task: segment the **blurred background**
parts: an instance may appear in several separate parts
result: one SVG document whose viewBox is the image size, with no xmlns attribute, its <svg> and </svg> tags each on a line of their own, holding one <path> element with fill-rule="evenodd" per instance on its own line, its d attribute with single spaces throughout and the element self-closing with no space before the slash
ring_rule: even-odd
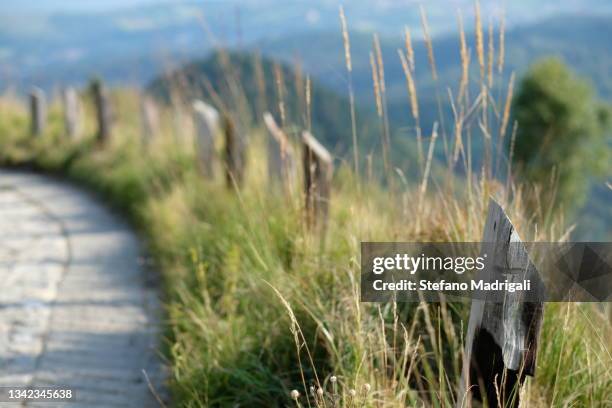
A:
<svg viewBox="0 0 612 408">
<path fill-rule="evenodd" d="M 165 354 L 172 369 L 169 382 L 176 406 L 301 406 L 358 406 L 456 406 L 469 305 L 457 302 L 386 304 L 360 302 L 360 241 L 480 242 L 490 197 L 497 199 L 525 242 L 612 241 L 612 3 L 606 0 L 537 0 L 495 1 L 454 0 L 304 1 L 252 0 L 237 1 L 77 0 L 3 1 L 0 6 L 0 164 L 61 175 L 96 191 L 130 220 L 146 242 L 150 264 L 161 272 L 168 331 Z M 612 393 L 610 309 L 604 316 L 602 304 L 557 303 L 545 305 L 536 375 L 524 388 L 526 406 L 609 406 Z M 313 387 L 333 389 L 330 405 Z"/>
<path fill-rule="evenodd" d="M 30 2 L 8 0 L 0 4 L 0 92 L 24 93 L 34 85 L 50 92 L 69 85 L 84 86 L 91 77 L 98 76 L 111 86 L 127 86 L 160 91 L 160 79 L 188 64 L 210 78 L 214 71 L 208 58 L 215 49 L 231 50 L 235 58 L 255 53 L 271 60 L 284 62 L 291 73 L 310 75 L 314 86 L 330 102 L 321 107 L 328 112 L 342 106 L 348 97 L 344 54 L 338 14 L 338 2 L 329 0 L 297 1 L 264 0 L 222 1 L 95 0 L 86 2 L 49 0 Z M 472 41 L 475 21 L 473 2 L 469 0 L 431 0 L 425 5 L 429 31 L 433 39 L 439 82 L 433 81 L 427 62 L 427 51 L 418 2 L 409 0 L 357 1 L 344 4 L 351 39 L 353 68 L 352 79 L 361 129 L 367 128 L 375 106 L 369 55 L 372 49 L 372 33 L 379 34 L 383 58 L 395 61 L 386 65 L 387 107 L 393 141 L 411 132 L 404 75 L 395 50 L 404 46 L 406 28 L 410 29 L 418 67 L 414 73 L 420 99 L 423 130 L 427 133 L 440 113 L 439 101 L 460 79 L 459 37 L 457 9 L 461 11 L 468 42 Z M 593 99 L 609 101 L 612 96 L 612 40 L 612 4 L 603 0 L 554 0 L 524 1 L 481 1 L 484 28 L 491 27 L 497 37 L 503 28 L 505 37 L 505 67 L 497 83 L 507 83 L 513 71 L 520 79 L 531 65 L 544 58 L 556 57 L 593 89 Z M 574 176 L 582 187 L 575 194 L 571 219 L 579 220 L 574 237 L 586 240 L 609 240 L 612 227 L 611 190 L 601 181 L 601 168 L 598 182 L 593 182 L 591 171 L 579 172 Z M 318 129 L 324 133 L 323 140 L 342 156 L 350 146 L 349 132 L 342 132 L 348 122 L 344 116 L 323 112 Z M 475 146 L 474 166 L 480 162 L 479 146 Z M 442 109 L 452 118 L 451 106 L 445 103 Z M 435 158 L 442 158 L 441 146 L 437 146 Z M 472 62 L 477 58 L 471 46 Z M 405 151 L 398 156 L 411 155 Z"/>
</svg>

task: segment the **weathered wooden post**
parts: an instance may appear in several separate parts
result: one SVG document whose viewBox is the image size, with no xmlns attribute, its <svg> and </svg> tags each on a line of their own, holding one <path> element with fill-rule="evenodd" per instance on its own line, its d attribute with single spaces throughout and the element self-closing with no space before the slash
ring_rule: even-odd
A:
<svg viewBox="0 0 612 408">
<path fill-rule="evenodd" d="M 226 179 L 228 187 L 232 188 L 235 185 L 241 185 L 244 177 L 244 172 L 246 161 L 246 142 L 245 138 L 237 128 L 233 119 L 226 113 L 223 118 L 223 122 L 225 141 L 225 157 Z"/>
<path fill-rule="evenodd" d="M 213 107 L 200 100 L 193 101 L 193 115 L 196 135 L 195 136 L 195 142 L 199 165 L 202 172 L 207 178 L 212 178 L 214 173 L 213 166 L 215 158 L 215 138 L 219 131 L 219 112 Z"/>
<path fill-rule="evenodd" d="M 71 87 L 68 87 L 63 90 L 62 96 L 64 112 L 64 121 L 66 133 L 69 138 L 75 138 L 79 132 L 80 122 L 80 108 L 78 95 L 75 89 Z"/>
<path fill-rule="evenodd" d="M 47 112 L 45 95 L 43 90 L 39 88 L 33 88 L 30 94 L 30 106 L 31 128 L 31 134 L 35 136 L 40 136 L 44 131 L 46 126 Z"/>
<path fill-rule="evenodd" d="M 142 132 L 142 144 L 147 147 L 157 135 L 159 130 L 159 111 L 153 99 L 143 94 L 140 99 L 141 126 Z"/>
<path fill-rule="evenodd" d="M 538 340 L 543 314 L 543 305 L 544 287 L 539 275 L 515 229 L 500 205 L 491 199 L 483 235 L 483 251 L 486 246 L 491 263 L 485 268 L 483 277 L 490 282 L 499 279 L 511 282 L 521 282 L 526 279 L 531 281 L 531 289 L 529 297 L 521 291 L 510 292 L 499 295 L 487 294 L 484 299 L 473 299 L 467 333 L 461 382 L 456 407 L 470 407 L 473 400 L 486 399 L 489 407 L 519 407 L 519 389 L 523 383 L 526 375 L 533 376 L 535 372 Z"/>
<path fill-rule="evenodd" d="M 112 133 L 112 114 L 109 100 L 106 89 L 100 80 L 94 80 L 91 84 L 91 89 L 96 113 L 97 127 L 96 139 L 101 143 L 106 143 L 110 140 Z"/>
<path fill-rule="evenodd" d="M 295 154 L 291 145 L 286 135 L 277 125 L 273 117 L 268 111 L 263 114 L 263 119 L 269 134 L 267 146 L 267 159 L 268 177 L 270 185 L 273 186 L 277 183 L 281 183 L 286 194 L 290 194 L 293 190 L 295 175 Z"/>
<path fill-rule="evenodd" d="M 319 226 L 323 232 L 327 229 L 329 205 L 331 193 L 331 180 L 333 172 L 333 162 L 331 154 L 318 142 L 310 132 L 304 131 L 302 134 L 303 156 L 305 192 L 306 203 L 306 222 L 309 227 Z"/>
</svg>

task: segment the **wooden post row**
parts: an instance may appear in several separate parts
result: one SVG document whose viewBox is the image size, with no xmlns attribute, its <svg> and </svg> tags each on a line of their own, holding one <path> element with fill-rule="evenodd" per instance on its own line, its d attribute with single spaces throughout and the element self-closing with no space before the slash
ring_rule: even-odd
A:
<svg viewBox="0 0 612 408">
<path fill-rule="evenodd" d="M 246 160 L 246 140 L 244 136 L 237 127 L 236 123 L 229 114 L 224 114 L 223 121 L 223 127 L 225 139 L 225 159 L 226 179 L 228 187 L 232 188 L 236 185 L 240 186 L 243 183 Z"/>
<path fill-rule="evenodd" d="M 31 129 L 31 134 L 35 136 L 40 136 L 44 132 L 46 125 L 47 113 L 47 109 L 46 104 L 45 95 L 43 90 L 39 88 L 33 88 L 30 94 L 30 107 Z"/>
<path fill-rule="evenodd" d="M 97 127 L 96 139 L 101 143 L 106 143 L 110 140 L 112 133 L 112 115 L 110 103 L 106 89 L 100 80 L 94 80 L 91 85 L 91 89 L 96 113 Z"/>
<path fill-rule="evenodd" d="M 142 144 L 146 146 L 150 145 L 157 135 L 159 130 L 159 111 L 153 99 L 143 94 L 140 99 L 141 128 L 142 132 L 141 136 Z"/>
<path fill-rule="evenodd" d="M 80 129 L 80 106 L 77 92 L 74 88 L 68 87 L 63 90 L 62 96 L 64 112 L 64 121 L 66 134 L 70 138 L 76 138 Z"/>
<path fill-rule="evenodd" d="M 215 138 L 219 131 L 219 114 L 215 108 L 200 100 L 193 101 L 193 109 L 195 133 L 195 143 L 199 166 L 203 174 L 208 178 L 212 178 L 214 174 L 213 165 L 215 157 Z"/>
<path fill-rule="evenodd" d="M 526 375 L 533 376 L 535 372 L 538 340 L 543 314 L 543 302 L 526 302 L 522 292 L 509 293 L 502 299 L 473 299 L 466 338 L 462 375 L 456 407 L 470 407 L 473 400 L 487 400 L 487 406 L 496 407 L 519 407 L 519 387 L 523 384 Z M 544 291 L 544 287 L 536 269 L 530 260 L 526 249 L 511 222 L 500 205 L 491 198 L 482 241 L 493 252 L 494 266 L 484 270 L 484 278 L 490 281 L 497 279 L 520 282 L 528 278 L 531 282 L 532 290 L 542 295 Z"/>
<path fill-rule="evenodd" d="M 328 221 L 329 204 L 331 193 L 331 180 L 333 172 L 333 162 L 331 154 L 318 142 L 310 132 L 304 131 L 302 135 L 305 195 L 306 199 L 306 222 L 309 227 L 318 227 L 325 232 Z"/>
<path fill-rule="evenodd" d="M 295 171 L 295 153 L 285 133 L 278 126 L 274 118 L 268 111 L 263 114 L 263 119 L 269 135 L 267 146 L 267 160 L 268 178 L 269 182 L 272 187 L 280 182 L 286 194 L 290 195 L 294 189 Z"/>
</svg>

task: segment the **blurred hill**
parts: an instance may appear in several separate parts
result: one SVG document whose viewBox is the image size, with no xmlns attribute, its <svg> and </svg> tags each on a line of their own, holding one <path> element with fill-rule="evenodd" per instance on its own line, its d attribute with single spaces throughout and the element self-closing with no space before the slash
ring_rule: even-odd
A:
<svg viewBox="0 0 612 408">
<path fill-rule="evenodd" d="M 612 80 L 609 75 L 612 68 L 612 44 L 609 40 L 612 36 L 612 16 L 565 16 L 550 19 L 531 25 L 517 27 L 506 32 L 505 83 L 511 71 L 516 71 L 520 75 L 531 63 L 545 56 L 559 56 L 580 75 L 590 78 L 602 98 L 612 100 Z M 336 32 L 304 34 L 282 39 L 262 41 L 258 46 L 265 54 L 288 61 L 295 61 L 298 57 L 305 69 L 331 88 L 344 93 L 346 89 L 342 37 Z M 390 109 L 393 117 L 399 120 L 405 115 L 406 102 L 405 80 L 396 49 L 405 49 L 403 37 L 398 36 L 381 37 L 381 46 L 384 59 Z M 351 47 L 354 71 L 354 80 L 357 99 L 372 103 L 372 81 L 369 54 L 373 47 L 371 34 L 352 32 L 351 37 Z M 457 34 L 433 38 L 434 54 L 443 92 L 449 85 L 454 92 L 457 88 L 460 76 L 460 59 L 459 38 Z M 415 41 L 416 81 L 421 97 L 432 94 L 433 85 L 429 68 L 426 45 L 423 41 Z M 476 62 L 474 32 L 467 32 L 466 36 L 471 53 L 472 63 Z M 495 43 L 497 49 L 499 32 L 495 31 Z M 419 25 L 412 27 L 412 31 L 422 31 Z M 421 99 L 422 104 L 434 102 Z M 307 46 L 314 43 L 319 46 L 315 47 Z M 475 70 L 473 78 L 478 78 Z"/>
<path fill-rule="evenodd" d="M 178 98 L 185 104 L 196 98 L 204 99 L 221 110 L 225 108 L 233 112 L 242 112 L 246 128 L 261 122 L 261 114 L 265 111 L 271 111 L 279 124 L 281 120 L 280 103 L 277 81 L 278 75 L 275 71 L 275 62 L 267 58 L 258 58 L 256 54 L 241 52 L 213 52 L 208 58 L 190 62 L 166 75 L 156 78 L 146 88 L 152 95 L 165 102 L 170 102 L 174 98 Z M 350 128 L 350 110 L 348 99 L 320 84 L 318 80 L 311 80 L 310 90 L 312 102 L 310 107 L 312 128 L 322 142 L 340 156 L 344 156 L 351 147 Z M 294 133 L 308 126 L 306 99 L 306 79 L 301 72 L 286 64 L 278 64 L 282 79 L 282 100 L 285 117 L 285 129 L 290 133 Z M 375 149 L 378 143 L 375 112 L 367 108 L 358 109 L 362 148 L 370 150 Z M 258 66 L 262 75 L 257 74 Z"/>
</svg>

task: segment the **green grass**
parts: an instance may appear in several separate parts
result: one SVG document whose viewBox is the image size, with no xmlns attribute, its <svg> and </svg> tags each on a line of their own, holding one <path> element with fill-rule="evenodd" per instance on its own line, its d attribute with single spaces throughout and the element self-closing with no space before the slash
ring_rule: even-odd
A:
<svg viewBox="0 0 612 408">
<path fill-rule="evenodd" d="M 239 192 L 225 187 L 218 167 L 215 181 L 200 177 L 189 142 L 166 121 L 159 141 L 147 151 L 141 147 L 134 93 L 121 91 L 114 100 L 121 107 L 112 145 L 100 147 L 91 140 L 93 132 L 89 114 L 82 140 L 70 142 L 63 135 L 58 108 L 53 107 L 48 131 L 37 140 L 28 136 L 26 115 L 18 104 L 5 98 L 0 104 L 0 163 L 6 166 L 26 166 L 46 172 L 62 175 L 96 192 L 113 207 L 125 214 L 139 231 L 163 279 L 167 321 L 165 352 L 171 365 L 171 385 L 174 405 L 184 407 L 227 406 L 330 406 L 357 407 L 450 406 L 454 404 L 468 304 L 365 304 L 359 302 L 359 242 L 367 240 L 479 240 L 488 194 L 500 195 L 500 186 L 479 182 L 472 195 L 432 192 L 421 214 L 415 214 L 414 189 L 409 185 L 393 195 L 374 184 L 355 188 L 355 177 L 343 165 L 335 174 L 328 236 L 323 247 L 318 236 L 304 227 L 299 196 L 287 199 L 271 190 L 266 182 L 261 133 L 254 131 L 246 183 Z M 531 406 L 610 406 L 612 391 L 612 334 L 590 305 L 547 305 L 535 379 L 529 380 L 523 400 Z M 505 202 L 514 220 L 526 231 L 520 199 Z M 302 395 L 297 403 L 289 397 L 294 388 Z M 318 387 L 324 390 L 323 397 L 316 396 Z M 307 396 L 315 386 L 315 396 Z"/>
</svg>

